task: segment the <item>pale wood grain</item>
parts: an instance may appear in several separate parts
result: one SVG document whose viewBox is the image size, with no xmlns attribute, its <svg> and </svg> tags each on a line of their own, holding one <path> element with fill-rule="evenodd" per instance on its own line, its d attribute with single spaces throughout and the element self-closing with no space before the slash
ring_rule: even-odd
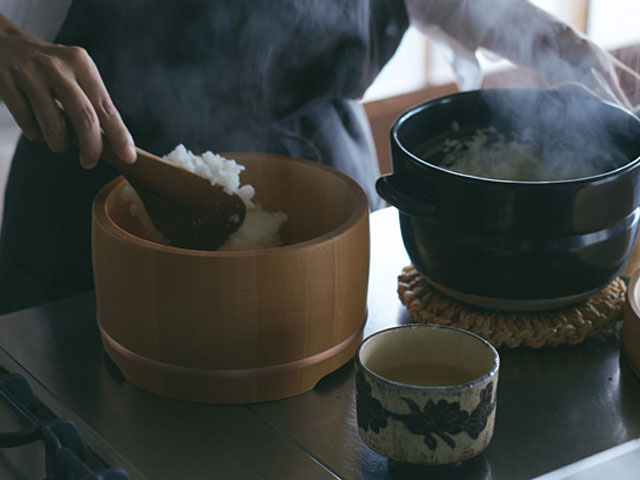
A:
<svg viewBox="0 0 640 480">
<path fill-rule="evenodd" d="M 128 206 L 120 194 L 125 182 L 120 178 L 107 185 L 96 197 L 93 210 L 93 256 L 98 312 L 106 349 L 131 382 L 152 391 L 177 398 L 218 403 L 248 403 L 286 397 L 312 389 L 318 380 L 351 358 L 360 341 L 365 320 L 369 257 L 368 200 L 357 183 L 332 169 L 306 161 L 265 154 L 233 154 L 234 158 L 247 167 L 242 180 L 256 187 L 256 200 L 268 211 L 283 210 L 289 217 L 281 233 L 287 246 L 267 250 L 239 252 L 215 252 L 180 249 L 144 240 L 145 231 L 136 229 Z"/>
</svg>

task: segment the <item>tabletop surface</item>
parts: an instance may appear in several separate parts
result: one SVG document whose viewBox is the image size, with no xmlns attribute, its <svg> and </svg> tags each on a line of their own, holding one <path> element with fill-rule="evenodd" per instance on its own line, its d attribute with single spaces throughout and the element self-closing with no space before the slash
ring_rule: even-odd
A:
<svg viewBox="0 0 640 480">
<path fill-rule="evenodd" d="M 446 467 L 416 467 L 390 461 L 364 446 L 358 435 L 355 414 L 353 368 L 352 361 L 320 381 L 313 391 L 284 400 L 243 406 L 217 406 L 178 401 L 154 395 L 129 384 L 103 352 L 95 321 L 95 296 L 89 293 L 0 317 L 0 366 L 26 375 L 35 391 L 57 414 L 74 419 L 87 441 L 107 460 L 129 471 L 131 478 L 148 479 L 315 479 L 334 478 L 357 479 L 416 478 L 495 479 L 515 480 L 533 478 L 640 436 L 640 381 L 620 356 L 620 340 L 614 331 L 573 346 L 547 347 L 538 350 L 500 348 L 501 364 L 495 432 L 488 450 L 471 460 Z M 388 208 L 371 214 L 371 268 L 365 336 L 384 328 L 412 321 L 397 297 L 397 274 L 409 263 L 400 234 L 396 209 Z M 5 478 L 35 478 L 12 471 L 11 452 L 0 451 L 0 477 Z"/>
</svg>

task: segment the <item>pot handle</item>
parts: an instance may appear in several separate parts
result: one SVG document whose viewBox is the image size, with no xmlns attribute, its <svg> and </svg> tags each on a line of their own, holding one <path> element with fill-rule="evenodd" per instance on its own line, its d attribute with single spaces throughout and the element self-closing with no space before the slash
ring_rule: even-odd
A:
<svg viewBox="0 0 640 480">
<path fill-rule="evenodd" d="M 426 217 L 433 216 L 436 211 L 435 203 L 430 195 L 422 191 L 417 189 L 407 182 L 403 181 L 399 175 L 393 174 L 389 174 L 379 178 L 376 183 L 376 190 L 381 197 L 392 205 L 396 207 L 404 214 L 415 217 Z"/>
</svg>

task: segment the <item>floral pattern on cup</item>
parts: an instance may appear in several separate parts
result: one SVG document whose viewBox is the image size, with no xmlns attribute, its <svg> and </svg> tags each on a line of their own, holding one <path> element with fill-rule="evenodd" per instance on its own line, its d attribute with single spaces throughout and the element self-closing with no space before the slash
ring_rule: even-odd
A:
<svg viewBox="0 0 640 480">
<path fill-rule="evenodd" d="M 361 371 L 358 371 L 356 375 L 356 391 L 357 389 L 356 402 L 357 418 L 358 426 L 366 432 L 370 429 L 375 433 L 379 433 L 380 428 L 386 427 L 389 413 L 382 405 L 380 401 L 372 396 L 371 390 L 371 386 L 365 379 Z"/>
<path fill-rule="evenodd" d="M 356 410 L 359 435 L 367 446 L 390 459 L 416 464 L 439 465 L 457 462 L 476 456 L 488 446 L 493 435 L 497 404 L 496 399 L 500 360 L 498 353 L 487 341 L 472 333 L 454 327 L 424 324 L 410 324 L 390 328 L 374 334 L 364 340 L 357 352 L 355 366 Z"/>
<path fill-rule="evenodd" d="M 381 402 L 371 395 L 371 386 L 366 380 L 363 373 L 359 370 L 356 375 L 357 403 L 357 416 L 358 426 L 367 432 L 370 427 L 375 433 L 379 433 L 379 429 L 387 426 L 387 417 L 403 422 L 409 431 L 417 435 L 424 436 L 424 443 L 432 450 L 436 449 L 437 444 L 436 435 L 452 448 L 456 447 L 455 441 L 451 436 L 464 432 L 472 439 L 477 440 L 480 434 L 486 427 L 489 417 L 496 407 L 496 402 L 493 393 L 493 382 L 489 383 L 481 392 L 480 401 L 475 409 L 470 412 L 461 409 L 459 402 L 449 402 L 443 399 L 436 403 L 429 399 L 422 408 L 412 399 L 401 397 L 410 409 L 410 414 L 400 414 L 392 412 L 383 407 Z"/>
</svg>

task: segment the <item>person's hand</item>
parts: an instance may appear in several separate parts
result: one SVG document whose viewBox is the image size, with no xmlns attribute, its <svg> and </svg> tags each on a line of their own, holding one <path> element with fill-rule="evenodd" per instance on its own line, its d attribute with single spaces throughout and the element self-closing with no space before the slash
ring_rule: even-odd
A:
<svg viewBox="0 0 640 480">
<path fill-rule="evenodd" d="M 613 63 L 615 72 L 622 90 L 632 101 L 632 106 L 635 102 L 634 112 L 639 114 L 640 108 L 640 72 L 634 70 L 614 57 L 612 61 Z"/>
<path fill-rule="evenodd" d="M 633 107 L 627 96 L 640 94 L 640 74 L 622 63 L 575 29 L 539 7 L 526 0 L 404 0 L 412 23 L 427 33 L 435 28 L 459 46 L 472 53 L 479 47 L 483 47 L 537 73 L 551 87 L 567 82 L 577 82 L 590 89 L 605 87 L 620 104 L 627 108 Z"/>
<path fill-rule="evenodd" d="M 578 82 L 600 94 L 603 98 L 610 97 L 626 108 L 633 109 L 634 106 L 629 99 L 629 95 L 635 97 L 640 91 L 640 74 L 632 69 L 583 35 L 566 25 L 560 25 L 556 39 L 548 45 L 541 48 L 537 64 L 538 71 L 547 82 L 553 85 L 561 82 L 572 81 Z"/>
<path fill-rule="evenodd" d="M 66 151 L 74 135 L 79 149 L 81 165 L 86 168 L 94 168 L 102 153 L 104 136 L 116 154 L 125 162 L 133 163 L 136 158 L 133 140 L 122 120 L 107 91 L 96 66 L 86 51 L 81 48 L 51 44 L 32 37 L 19 29 L 0 14 L 0 97 L 27 138 L 31 140 L 44 140 L 55 153 Z"/>
</svg>

